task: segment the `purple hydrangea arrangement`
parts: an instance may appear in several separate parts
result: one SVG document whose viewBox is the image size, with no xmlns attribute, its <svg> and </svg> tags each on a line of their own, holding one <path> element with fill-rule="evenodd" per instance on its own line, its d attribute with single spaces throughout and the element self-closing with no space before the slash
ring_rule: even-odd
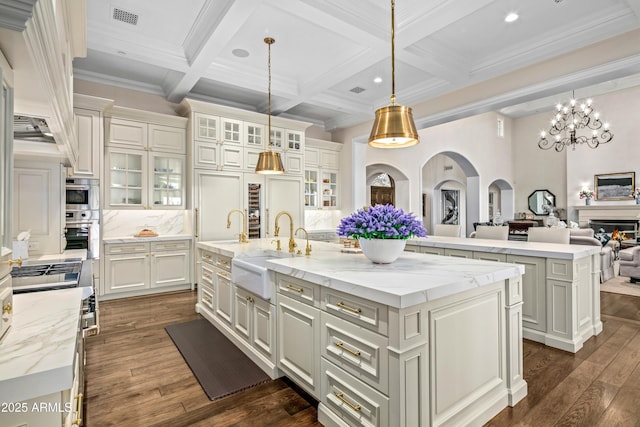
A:
<svg viewBox="0 0 640 427">
<path fill-rule="evenodd" d="M 426 237 L 426 231 L 421 221 L 418 221 L 412 213 L 406 213 L 401 209 L 397 209 L 391 204 L 366 207 L 358 210 L 347 217 L 341 219 L 340 224 L 337 229 L 338 236 L 356 239 L 408 239 L 414 237 Z"/>
</svg>

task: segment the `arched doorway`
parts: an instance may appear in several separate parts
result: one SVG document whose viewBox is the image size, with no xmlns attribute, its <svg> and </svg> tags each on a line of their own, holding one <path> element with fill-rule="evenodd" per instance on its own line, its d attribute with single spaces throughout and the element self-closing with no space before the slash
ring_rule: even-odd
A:
<svg viewBox="0 0 640 427">
<path fill-rule="evenodd" d="M 390 175 L 384 172 L 376 176 L 371 184 L 370 191 L 370 201 L 371 205 L 382 204 L 380 205 L 390 204 L 395 206 L 395 181 Z"/>
</svg>

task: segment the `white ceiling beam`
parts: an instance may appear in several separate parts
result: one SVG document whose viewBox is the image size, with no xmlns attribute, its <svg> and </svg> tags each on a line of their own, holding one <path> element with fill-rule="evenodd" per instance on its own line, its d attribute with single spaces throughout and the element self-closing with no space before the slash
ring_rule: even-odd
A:
<svg viewBox="0 0 640 427">
<path fill-rule="evenodd" d="M 172 102 L 180 102 L 206 72 L 208 68 L 236 33 L 241 30 L 246 21 L 261 4 L 263 0 L 227 0 L 224 7 L 225 11 L 224 16 L 219 16 L 220 6 L 219 2 L 206 2 L 190 36 L 192 43 L 185 47 L 185 51 L 189 53 L 190 59 L 189 68 L 181 78 L 174 82 L 173 87 L 168 88 L 167 99 Z M 210 19 L 214 15 L 217 25 L 212 25 Z M 202 38 L 206 33 L 210 36 Z M 203 27 L 210 31 L 203 31 Z M 200 38 L 194 35 L 199 34 Z"/>
</svg>

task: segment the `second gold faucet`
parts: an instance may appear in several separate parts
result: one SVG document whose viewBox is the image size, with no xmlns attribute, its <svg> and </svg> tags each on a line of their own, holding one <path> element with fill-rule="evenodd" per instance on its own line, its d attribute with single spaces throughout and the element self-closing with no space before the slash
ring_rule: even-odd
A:
<svg viewBox="0 0 640 427">
<path fill-rule="evenodd" d="M 294 224 L 292 215 L 286 211 L 281 211 L 276 215 L 275 222 L 275 226 L 274 237 L 278 237 L 280 229 L 279 224 L 278 226 L 279 218 L 283 215 L 289 216 L 290 224 L 290 228 L 289 249 L 289 253 L 294 253 L 295 247 L 297 246 L 294 239 Z"/>
</svg>

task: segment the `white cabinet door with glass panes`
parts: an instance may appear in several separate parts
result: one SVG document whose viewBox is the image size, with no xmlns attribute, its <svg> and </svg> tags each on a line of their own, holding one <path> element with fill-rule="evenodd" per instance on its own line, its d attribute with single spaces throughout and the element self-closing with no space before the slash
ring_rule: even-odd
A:
<svg viewBox="0 0 640 427">
<path fill-rule="evenodd" d="M 106 154 L 106 170 L 107 186 L 106 190 L 107 196 L 107 202 L 110 208 L 121 208 L 125 207 L 140 208 L 147 206 L 147 189 L 146 185 L 147 169 L 147 157 L 146 152 L 132 149 L 110 148 Z"/>
<path fill-rule="evenodd" d="M 194 140 L 207 141 L 215 143 L 219 141 L 219 128 L 220 118 L 216 116 L 212 116 L 203 114 L 195 113 L 194 120 Z"/>
<path fill-rule="evenodd" d="M 321 176 L 321 201 L 322 199 L 321 208 L 338 208 L 338 171 L 334 171 L 322 169 L 320 174 Z"/>
<path fill-rule="evenodd" d="M 270 140 L 271 146 L 273 150 L 281 151 L 284 147 L 284 143 L 285 133 L 284 129 L 280 128 L 276 128 L 272 127 L 270 134 Z"/>
<path fill-rule="evenodd" d="M 221 138 L 224 143 L 229 143 L 241 145 L 243 141 L 243 122 L 239 120 L 228 119 L 226 118 L 221 118 L 221 126 L 222 124 L 221 133 L 222 131 Z"/>
<path fill-rule="evenodd" d="M 107 202 L 110 208 L 134 208 L 155 209 L 181 208 L 185 206 L 185 191 L 184 182 L 185 156 L 116 148 L 109 148 L 106 155 L 108 184 L 107 189 Z"/>
<path fill-rule="evenodd" d="M 263 125 L 246 122 L 244 122 L 244 127 L 245 139 L 246 141 L 245 146 L 248 147 L 261 148 L 265 146 L 265 126 Z"/>
<path fill-rule="evenodd" d="M 304 186 L 304 206 L 307 208 L 317 208 L 319 205 L 319 181 L 318 177 L 319 173 L 317 169 L 305 169 Z"/>
<path fill-rule="evenodd" d="M 184 156 L 173 156 L 166 154 L 150 153 L 150 162 L 152 166 L 152 179 L 151 202 L 153 208 L 184 207 L 185 203 L 185 187 L 184 183 L 185 171 L 185 160 Z"/>
<path fill-rule="evenodd" d="M 302 153 L 304 149 L 304 143 L 303 145 L 304 137 L 304 132 L 292 131 L 286 130 L 286 142 L 287 142 L 285 150 L 290 151 L 300 152 Z"/>
</svg>

